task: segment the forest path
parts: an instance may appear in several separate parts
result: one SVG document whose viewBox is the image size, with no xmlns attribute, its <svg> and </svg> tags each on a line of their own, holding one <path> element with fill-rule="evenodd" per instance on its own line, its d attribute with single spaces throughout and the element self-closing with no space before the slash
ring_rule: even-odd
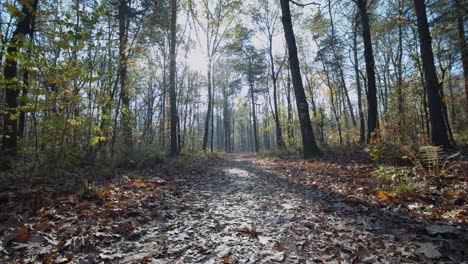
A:
<svg viewBox="0 0 468 264">
<path fill-rule="evenodd" d="M 167 233 L 167 238 L 160 248 L 163 252 L 158 259 L 161 263 L 264 263 L 278 262 L 291 263 L 339 262 L 343 263 L 364 262 L 388 262 L 392 263 L 428 261 L 434 259 L 457 262 L 467 257 L 459 250 L 455 234 L 443 230 L 438 233 L 440 226 L 430 226 L 438 236 L 430 235 L 426 230 L 427 226 L 408 217 L 387 212 L 366 202 L 338 194 L 317 189 L 310 189 L 289 180 L 285 173 L 261 168 L 254 162 L 257 157 L 250 154 L 229 154 L 217 166 L 206 168 L 206 172 L 178 179 L 185 190 L 178 201 L 179 209 L 170 214 L 175 218 L 155 225 L 155 229 Z M 453 236 L 453 241 L 444 235 Z M 148 238 L 155 234 L 148 234 Z M 452 231 L 458 234 L 458 230 Z"/>
<path fill-rule="evenodd" d="M 18 225 L 6 224 L 0 247 L 0 263 L 10 263 L 16 260 L 20 263 L 36 262 L 53 263 L 293 263 L 414 263 L 428 262 L 459 263 L 467 260 L 467 233 L 456 227 L 447 225 L 432 225 L 395 211 L 389 210 L 384 204 L 354 195 L 342 194 L 334 189 L 318 185 L 307 186 L 294 180 L 292 176 L 301 174 L 313 182 L 318 177 L 307 171 L 297 171 L 296 164 L 291 161 L 284 162 L 285 166 L 278 166 L 274 160 L 259 157 L 249 154 L 229 154 L 222 157 L 199 161 L 188 159 L 178 165 L 177 160 L 152 170 L 128 173 L 140 174 L 143 178 L 131 178 L 124 176 L 89 193 L 70 195 L 57 198 L 54 203 L 35 214 L 23 219 Z"/>
</svg>

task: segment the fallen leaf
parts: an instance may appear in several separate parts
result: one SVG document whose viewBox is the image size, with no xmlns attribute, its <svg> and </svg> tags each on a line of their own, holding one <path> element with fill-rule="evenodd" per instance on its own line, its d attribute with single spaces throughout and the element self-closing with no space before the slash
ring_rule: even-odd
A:
<svg viewBox="0 0 468 264">
<path fill-rule="evenodd" d="M 443 225 L 433 225 L 426 227 L 426 231 L 430 234 L 432 235 L 439 234 L 460 234 L 461 232 L 460 230 L 455 227 L 451 226 Z"/>
<path fill-rule="evenodd" d="M 23 242 L 27 240 L 31 237 L 31 230 L 29 226 L 25 225 L 20 227 L 16 230 L 16 236 L 15 234 L 14 240 L 19 241 L 23 241 Z"/>
<path fill-rule="evenodd" d="M 395 197 L 390 193 L 382 191 L 379 191 L 378 194 L 378 199 L 381 201 L 391 201 L 395 200 Z"/>
<path fill-rule="evenodd" d="M 438 247 L 432 243 L 430 242 L 426 242 L 428 243 L 416 243 L 416 244 L 418 247 L 419 248 L 415 250 L 415 253 L 419 254 L 423 254 L 425 257 L 433 259 L 436 258 L 442 257 L 442 254 L 438 251 Z"/>
</svg>

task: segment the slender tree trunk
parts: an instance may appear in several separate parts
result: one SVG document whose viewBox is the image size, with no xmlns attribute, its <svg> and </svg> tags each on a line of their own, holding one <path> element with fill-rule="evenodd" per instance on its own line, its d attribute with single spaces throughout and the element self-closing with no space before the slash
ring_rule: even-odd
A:
<svg viewBox="0 0 468 264">
<path fill-rule="evenodd" d="M 130 90 L 128 84 L 127 70 L 128 64 L 127 51 L 128 53 L 128 32 L 130 15 L 127 0 L 119 0 L 119 15 L 118 13 L 119 20 L 119 69 L 121 94 L 120 95 L 122 104 L 121 109 L 122 119 L 122 123 L 124 142 L 126 149 L 126 151 L 133 151 L 132 128 L 132 112 L 130 104 Z"/>
<path fill-rule="evenodd" d="M 450 145 L 451 144 L 455 146 L 456 144 L 453 134 L 452 129 L 450 125 L 450 121 L 448 117 L 448 109 L 444 101 L 442 99 L 442 105 L 443 115 L 449 138 Z M 445 95 L 444 90 L 442 84 L 441 85 L 440 94 L 441 98 L 445 98 Z"/>
<path fill-rule="evenodd" d="M 285 144 L 282 135 L 281 125 L 280 123 L 278 107 L 277 94 L 277 78 L 275 68 L 273 53 L 272 45 L 273 43 L 272 35 L 270 35 L 269 38 L 269 54 L 271 66 L 271 68 L 270 68 L 273 86 L 273 99 L 274 115 L 276 134 L 276 141 L 278 149 L 283 149 L 285 148 Z"/>
<path fill-rule="evenodd" d="M 177 136 L 178 112 L 177 113 L 176 91 L 176 41 L 177 11 L 177 0 L 171 0 L 171 23 L 170 28 L 171 32 L 170 49 L 170 112 L 171 116 L 170 123 L 171 130 L 170 145 L 170 155 L 175 157 L 178 153 Z"/>
<path fill-rule="evenodd" d="M 425 88 L 427 92 L 428 100 L 429 112 L 431 127 L 431 139 L 433 144 L 439 146 L 449 147 L 450 143 L 447 132 L 447 128 L 444 121 L 442 105 L 442 99 L 440 95 L 440 85 L 435 68 L 434 59 L 432 48 L 432 42 L 427 19 L 425 0 L 414 0 L 415 7 L 417 18 L 417 22 L 421 54 L 423 65 L 425 84 Z"/>
<path fill-rule="evenodd" d="M 223 94 L 223 102 L 224 130 L 224 139 L 225 151 L 227 152 L 231 152 L 230 139 L 230 121 L 229 104 L 229 100 L 228 95 L 226 91 L 227 87 L 227 85 L 225 85 L 222 90 Z"/>
<path fill-rule="evenodd" d="M 167 76 L 166 72 L 167 60 L 166 46 L 164 42 L 163 59 L 163 63 L 162 84 L 162 96 L 161 94 L 162 99 L 160 119 L 160 133 L 159 137 L 160 145 L 163 149 L 165 149 L 166 137 L 166 110 L 167 80 Z"/>
<path fill-rule="evenodd" d="M 338 69 L 340 75 L 341 85 L 344 94 L 346 98 L 346 102 L 349 109 L 349 112 L 351 117 L 352 123 L 354 127 L 357 126 L 357 125 L 352 105 L 347 88 L 343 70 L 342 67 L 342 62 L 337 53 L 335 45 L 335 32 L 334 21 L 331 6 L 332 8 L 332 5 L 331 0 L 328 0 L 328 10 L 330 18 L 331 32 L 330 44 L 335 61 L 337 63 Z"/>
<path fill-rule="evenodd" d="M 30 89 L 29 78 L 29 72 L 26 68 L 24 73 L 23 76 L 23 82 L 22 95 L 20 101 L 21 101 L 21 105 L 24 106 L 28 95 L 29 87 Z M 18 136 L 22 139 L 24 139 L 25 126 L 26 118 L 26 112 L 24 111 L 20 111 L 19 119 L 19 123 Z"/>
<path fill-rule="evenodd" d="M 215 131 L 214 126 L 214 121 L 215 103 L 214 105 L 215 99 L 215 88 L 213 80 L 213 71 L 211 74 L 212 81 L 211 79 L 212 95 L 212 100 L 211 109 L 212 107 L 211 114 L 211 128 L 210 147 L 210 151 L 213 152 L 214 152 L 214 135 Z"/>
<path fill-rule="evenodd" d="M 463 14 L 460 10 L 457 21 L 458 23 L 458 31 L 460 47 L 462 63 L 463 67 L 463 72 L 465 88 L 464 87 L 465 93 L 465 112 L 468 116 L 468 47 L 466 44 L 465 35 Z"/>
<path fill-rule="evenodd" d="M 398 13 L 399 11 L 398 40 L 398 45 L 397 68 L 397 90 L 398 112 L 398 123 L 400 128 L 405 124 L 404 119 L 404 106 L 403 83 L 403 72 L 402 68 L 403 50 L 403 27 L 402 23 L 403 15 L 403 5 L 402 0 L 399 0 L 398 4 L 399 6 Z"/>
<path fill-rule="evenodd" d="M 358 104 L 359 119 L 360 127 L 360 143 L 364 143 L 365 141 L 365 122 L 364 115 L 362 107 L 362 89 L 360 80 L 359 67 L 358 44 L 357 40 L 358 36 L 358 31 L 357 33 L 359 20 L 356 18 L 354 27 L 353 32 L 353 47 L 354 65 L 354 69 L 355 73 Z"/>
<path fill-rule="evenodd" d="M 293 127 L 292 129 L 293 123 L 293 113 L 291 99 L 291 80 L 289 68 L 288 70 L 286 91 L 287 109 L 287 132 L 289 144 L 292 144 L 294 136 L 293 133 Z"/>
<path fill-rule="evenodd" d="M 254 152 L 259 152 L 259 143 L 257 126 L 257 122 L 255 105 L 255 101 L 254 84 L 252 83 L 250 83 L 250 89 L 252 113 L 252 123 L 254 139 Z"/>
<path fill-rule="evenodd" d="M 212 108 L 212 94 L 211 79 L 212 61 L 211 57 L 209 57 L 208 62 L 207 83 L 208 81 L 208 107 L 205 120 L 205 127 L 203 139 L 202 148 L 203 151 L 206 151 L 207 147 L 209 131 L 211 114 Z"/>
<path fill-rule="evenodd" d="M 282 21 L 286 40 L 289 52 L 289 61 L 293 84 L 296 100 L 296 104 L 300 123 L 303 147 L 303 154 L 306 159 L 320 153 L 320 151 L 316 143 L 315 138 L 310 119 L 308 103 L 305 94 L 301 76 L 299 61 L 297 54 L 297 48 L 291 18 L 289 0 L 281 0 Z"/>
<path fill-rule="evenodd" d="M 375 74 L 375 65 L 372 45 L 371 32 L 367 10 L 367 0 L 357 0 L 357 3 L 361 19 L 361 23 L 363 32 L 364 46 L 364 55 L 366 64 L 367 82 L 368 93 L 367 96 L 368 107 L 367 134 L 367 142 L 369 142 L 371 138 L 373 133 L 375 133 L 378 126 L 377 92 Z"/>
</svg>

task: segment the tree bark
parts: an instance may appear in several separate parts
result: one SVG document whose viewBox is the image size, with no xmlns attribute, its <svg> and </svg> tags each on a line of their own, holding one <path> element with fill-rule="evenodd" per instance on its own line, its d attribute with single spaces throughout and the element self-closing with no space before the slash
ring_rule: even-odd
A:
<svg viewBox="0 0 468 264">
<path fill-rule="evenodd" d="M 119 71 L 121 91 L 120 95 L 122 103 L 121 111 L 122 119 L 122 124 L 124 140 L 125 147 L 127 152 L 131 152 L 133 150 L 132 129 L 132 116 L 130 104 L 130 90 L 128 86 L 128 75 L 127 77 L 128 59 L 127 55 L 128 49 L 128 32 L 130 16 L 129 11 L 127 0 L 120 0 L 118 9 L 119 27 Z"/>
<path fill-rule="evenodd" d="M 297 52 L 297 48 L 291 18 L 289 0 L 281 0 L 282 20 L 283 27 L 289 53 L 289 61 L 295 95 L 296 99 L 296 103 L 299 119 L 301 131 L 303 147 L 303 154 L 304 158 L 309 158 L 320 153 L 320 151 L 316 143 L 315 138 L 310 119 L 309 112 L 308 103 L 306 98 L 302 81 L 299 62 Z"/>
<path fill-rule="evenodd" d="M 211 79 L 212 61 L 210 57 L 208 60 L 207 80 L 208 84 L 208 107 L 205 120 L 205 127 L 203 139 L 202 148 L 203 151 L 206 151 L 207 147 L 210 122 L 212 107 L 212 94 Z"/>
<path fill-rule="evenodd" d="M 252 113 L 252 120 L 254 140 L 254 152 L 258 152 L 259 150 L 259 143 L 257 126 L 257 122 L 255 104 L 255 98 L 254 89 L 254 85 L 251 81 L 250 85 L 250 89 Z"/>
<path fill-rule="evenodd" d="M 468 46 L 467 48 L 465 37 L 464 22 L 462 13 L 460 12 L 458 16 L 458 30 L 460 46 L 461 56 L 463 68 L 464 83 L 465 87 L 464 89 L 465 93 L 465 97 L 466 101 L 465 106 L 465 112 L 468 116 Z"/>
<path fill-rule="evenodd" d="M 277 94 L 277 77 L 275 69 L 273 53 L 272 47 L 273 43 L 272 35 L 270 35 L 269 38 L 269 54 L 271 66 L 270 68 L 273 86 L 273 99 L 274 115 L 276 134 L 276 141 L 278 149 L 283 149 L 285 148 L 285 144 L 282 135 L 281 124 L 280 124 L 278 107 Z"/>
<path fill-rule="evenodd" d="M 6 87 L 5 98 L 7 108 L 3 118 L 4 119 L 3 130 L 2 147 L 5 155 L 15 157 L 17 154 L 18 121 L 16 116 L 18 108 L 18 97 L 21 89 L 18 80 L 18 62 L 17 53 L 20 52 L 20 47 L 23 42 L 23 38 L 29 34 L 32 36 L 35 14 L 37 10 L 39 0 L 34 0 L 32 1 L 28 1 L 27 4 L 21 3 L 22 7 L 21 13 L 25 16 L 20 18 L 11 39 L 11 45 L 7 49 L 7 55 L 4 67 L 5 89 Z"/>
<path fill-rule="evenodd" d="M 177 113 L 176 91 L 176 40 L 177 12 L 177 0 L 171 0 L 171 22 L 170 29 L 171 33 L 170 48 L 170 108 L 171 106 L 170 113 L 171 113 L 170 120 L 171 134 L 170 141 L 170 155 L 175 157 L 178 153 L 177 136 L 178 112 Z"/>
<path fill-rule="evenodd" d="M 437 75 L 434 62 L 434 57 L 432 49 L 432 41 L 429 28 L 426 11 L 426 5 L 424 0 L 414 0 L 415 9 L 416 11 L 420 48 L 425 81 L 425 89 L 427 93 L 431 128 L 431 139 L 433 144 L 439 146 L 450 147 L 450 142 L 448 137 L 447 128 L 444 119 L 442 105 L 442 99 L 440 95 L 440 91 L 441 87 Z"/>
<path fill-rule="evenodd" d="M 367 126 L 368 129 L 367 134 L 367 142 L 369 142 L 373 133 L 375 133 L 378 126 L 377 92 L 375 74 L 375 65 L 372 45 L 371 32 L 367 10 L 367 0 L 357 0 L 357 3 L 360 15 L 363 34 L 364 44 L 364 55 L 366 64 L 367 82 L 368 115 Z"/>
<path fill-rule="evenodd" d="M 286 91 L 287 111 L 287 130 L 288 140 L 290 145 L 292 144 L 294 135 L 292 126 L 293 124 L 293 116 L 291 100 L 291 83 L 290 70 L 288 67 L 287 84 Z"/>
<path fill-rule="evenodd" d="M 403 53 L 403 27 L 402 23 L 403 15 L 403 5 L 402 0 L 399 0 L 398 5 L 399 5 L 398 10 L 399 14 L 398 35 L 398 39 L 397 74 L 397 90 L 398 112 L 398 122 L 400 129 L 405 124 L 404 119 L 404 107 L 403 84 L 403 71 L 402 67 Z"/>
<path fill-rule="evenodd" d="M 358 20 L 357 17 L 354 24 L 353 35 L 353 45 L 354 67 L 356 83 L 356 84 L 358 104 L 358 108 L 360 124 L 360 143 L 364 143 L 365 141 L 365 123 L 364 114 L 362 108 L 362 89 L 360 80 L 359 67 L 359 62 L 358 49 L 357 40 L 358 36 L 357 32 L 358 28 Z"/>
</svg>

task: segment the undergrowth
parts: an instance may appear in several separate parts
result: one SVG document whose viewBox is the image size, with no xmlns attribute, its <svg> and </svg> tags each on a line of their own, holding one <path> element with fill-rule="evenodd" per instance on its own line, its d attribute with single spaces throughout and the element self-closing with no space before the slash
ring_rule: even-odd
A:
<svg viewBox="0 0 468 264">
<path fill-rule="evenodd" d="M 373 170 L 373 174 L 380 186 L 383 191 L 396 194 L 402 198 L 406 198 L 412 196 L 420 194 L 423 190 L 424 183 L 420 179 L 416 177 L 411 169 L 406 167 L 401 167 L 382 165 Z"/>
</svg>

